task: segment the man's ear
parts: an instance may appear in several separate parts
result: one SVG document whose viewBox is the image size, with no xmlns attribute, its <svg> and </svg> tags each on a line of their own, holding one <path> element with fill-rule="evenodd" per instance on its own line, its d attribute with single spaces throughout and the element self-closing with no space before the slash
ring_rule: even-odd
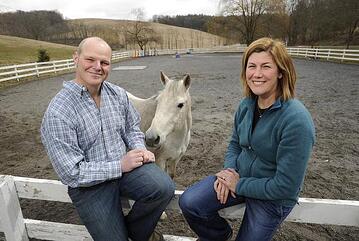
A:
<svg viewBox="0 0 359 241">
<path fill-rule="evenodd" d="M 79 57 L 77 51 L 75 51 L 73 55 L 73 59 L 75 67 L 77 67 L 78 63 L 78 59 Z"/>
</svg>

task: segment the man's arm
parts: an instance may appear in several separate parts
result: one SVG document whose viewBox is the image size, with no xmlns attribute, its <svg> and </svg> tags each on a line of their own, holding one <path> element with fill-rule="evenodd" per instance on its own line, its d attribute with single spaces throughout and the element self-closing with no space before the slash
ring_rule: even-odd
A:
<svg viewBox="0 0 359 241">
<path fill-rule="evenodd" d="M 83 186 L 90 186 L 106 180 L 116 178 L 121 176 L 120 160 L 95 162 L 91 162 L 86 160 L 84 151 L 79 148 L 76 128 L 71 121 L 67 121 L 62 118 L 47 113 L 44 118 L 41 128 L 41 135 L 43 143 L 54 168 L 60 179 L 63 183 L 72 187 Z"/>
</svg>

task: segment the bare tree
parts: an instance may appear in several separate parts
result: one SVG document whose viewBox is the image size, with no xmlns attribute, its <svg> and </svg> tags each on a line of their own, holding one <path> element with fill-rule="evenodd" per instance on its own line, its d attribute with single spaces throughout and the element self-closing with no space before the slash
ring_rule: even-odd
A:
<svg viewBox="0 0 359 241">
<path fill-rule="evenodd" d="M 357 28 L 359 27 L 359 1 L 357 0 L 349 0 L 335 1 L 331 0 L 331 10 L 332 16 L 336 16 L 337 17 L 333 20 L 336 22 L 336 28 L 339 29 L 343 29 L 345 32 L 345 38 L 346 48 L 348 49 L 352 42 L 354 38 L 355 33 L 359 32 Z"/>
<path fill-rule="evenodd" d="M 287 11 L 287 0 L 268 0 L 266 10 L 259 22 L 258 31 L 259 35 L 264 36 L 269 36 L 273 38 L 276 38 L 284 40 L 288 40 L 289 24 L 289 19 Z"/>
<path fill-rule="evenodd" d="M 254 40 L 256 31 L 257 29 L 258 21 L 264 13 L 266 9 L 266 0 L 221 0 L 221 3 L 223 14 L 229 16 L 237 16 L 237 21 L 239 26 L 239 30 L 244 38 L 246 44 L 250 44 Z"/>
<path fill-rule="evenodd" d="M 127 40 L 135 43 L 139 46 L 141 50 L 144 50 L 149 43 L 152 42 L 156 42 L 154 43 L 160 42 L 160 37 L 156 32 L 150 25 L 150 23 L 146 22 L 143 21 L 144 15 L 144 11 L 141 9 L 134 9 L 133 8 L 132 13 L 136 15 L 136 19 L 137 19 L 132 26 L 129 26 L 126 31 L 126 38 Z"/>
</svg>

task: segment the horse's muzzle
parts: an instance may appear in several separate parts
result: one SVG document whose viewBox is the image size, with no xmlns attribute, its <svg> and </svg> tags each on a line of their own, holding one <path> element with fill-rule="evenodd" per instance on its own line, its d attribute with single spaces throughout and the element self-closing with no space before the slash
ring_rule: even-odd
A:
<svg viewBox="0 0 359 241">
<path fill-rule="evenodd" d="M 158 135 L 153 135 L 152 133 L 148 133 L 148 131 L 145 136 L 145 141 L 147 146 L 152 147 L 157 147 L 159 145 L 160 141 L 160 136 Z"/>
</svg>

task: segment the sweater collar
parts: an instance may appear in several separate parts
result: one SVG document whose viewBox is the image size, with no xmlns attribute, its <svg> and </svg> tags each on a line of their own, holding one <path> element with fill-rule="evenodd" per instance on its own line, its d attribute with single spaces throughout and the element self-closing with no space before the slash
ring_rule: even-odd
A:
<svg viewBox="0 0 359 241">
<path fill-rule="evenodd" d="M 280 98 L 277 98 L 275 102 L 272 104 L 268 110 L 273 110 L 281 108 L 283 104 L 283 100 L 279 97 Z M 253 110 L 255 107 L 255 103 L 256 105 L 257 99 L 258 97 L 254 98 L 251 98 L 251 103 Z"/>
</svg>

